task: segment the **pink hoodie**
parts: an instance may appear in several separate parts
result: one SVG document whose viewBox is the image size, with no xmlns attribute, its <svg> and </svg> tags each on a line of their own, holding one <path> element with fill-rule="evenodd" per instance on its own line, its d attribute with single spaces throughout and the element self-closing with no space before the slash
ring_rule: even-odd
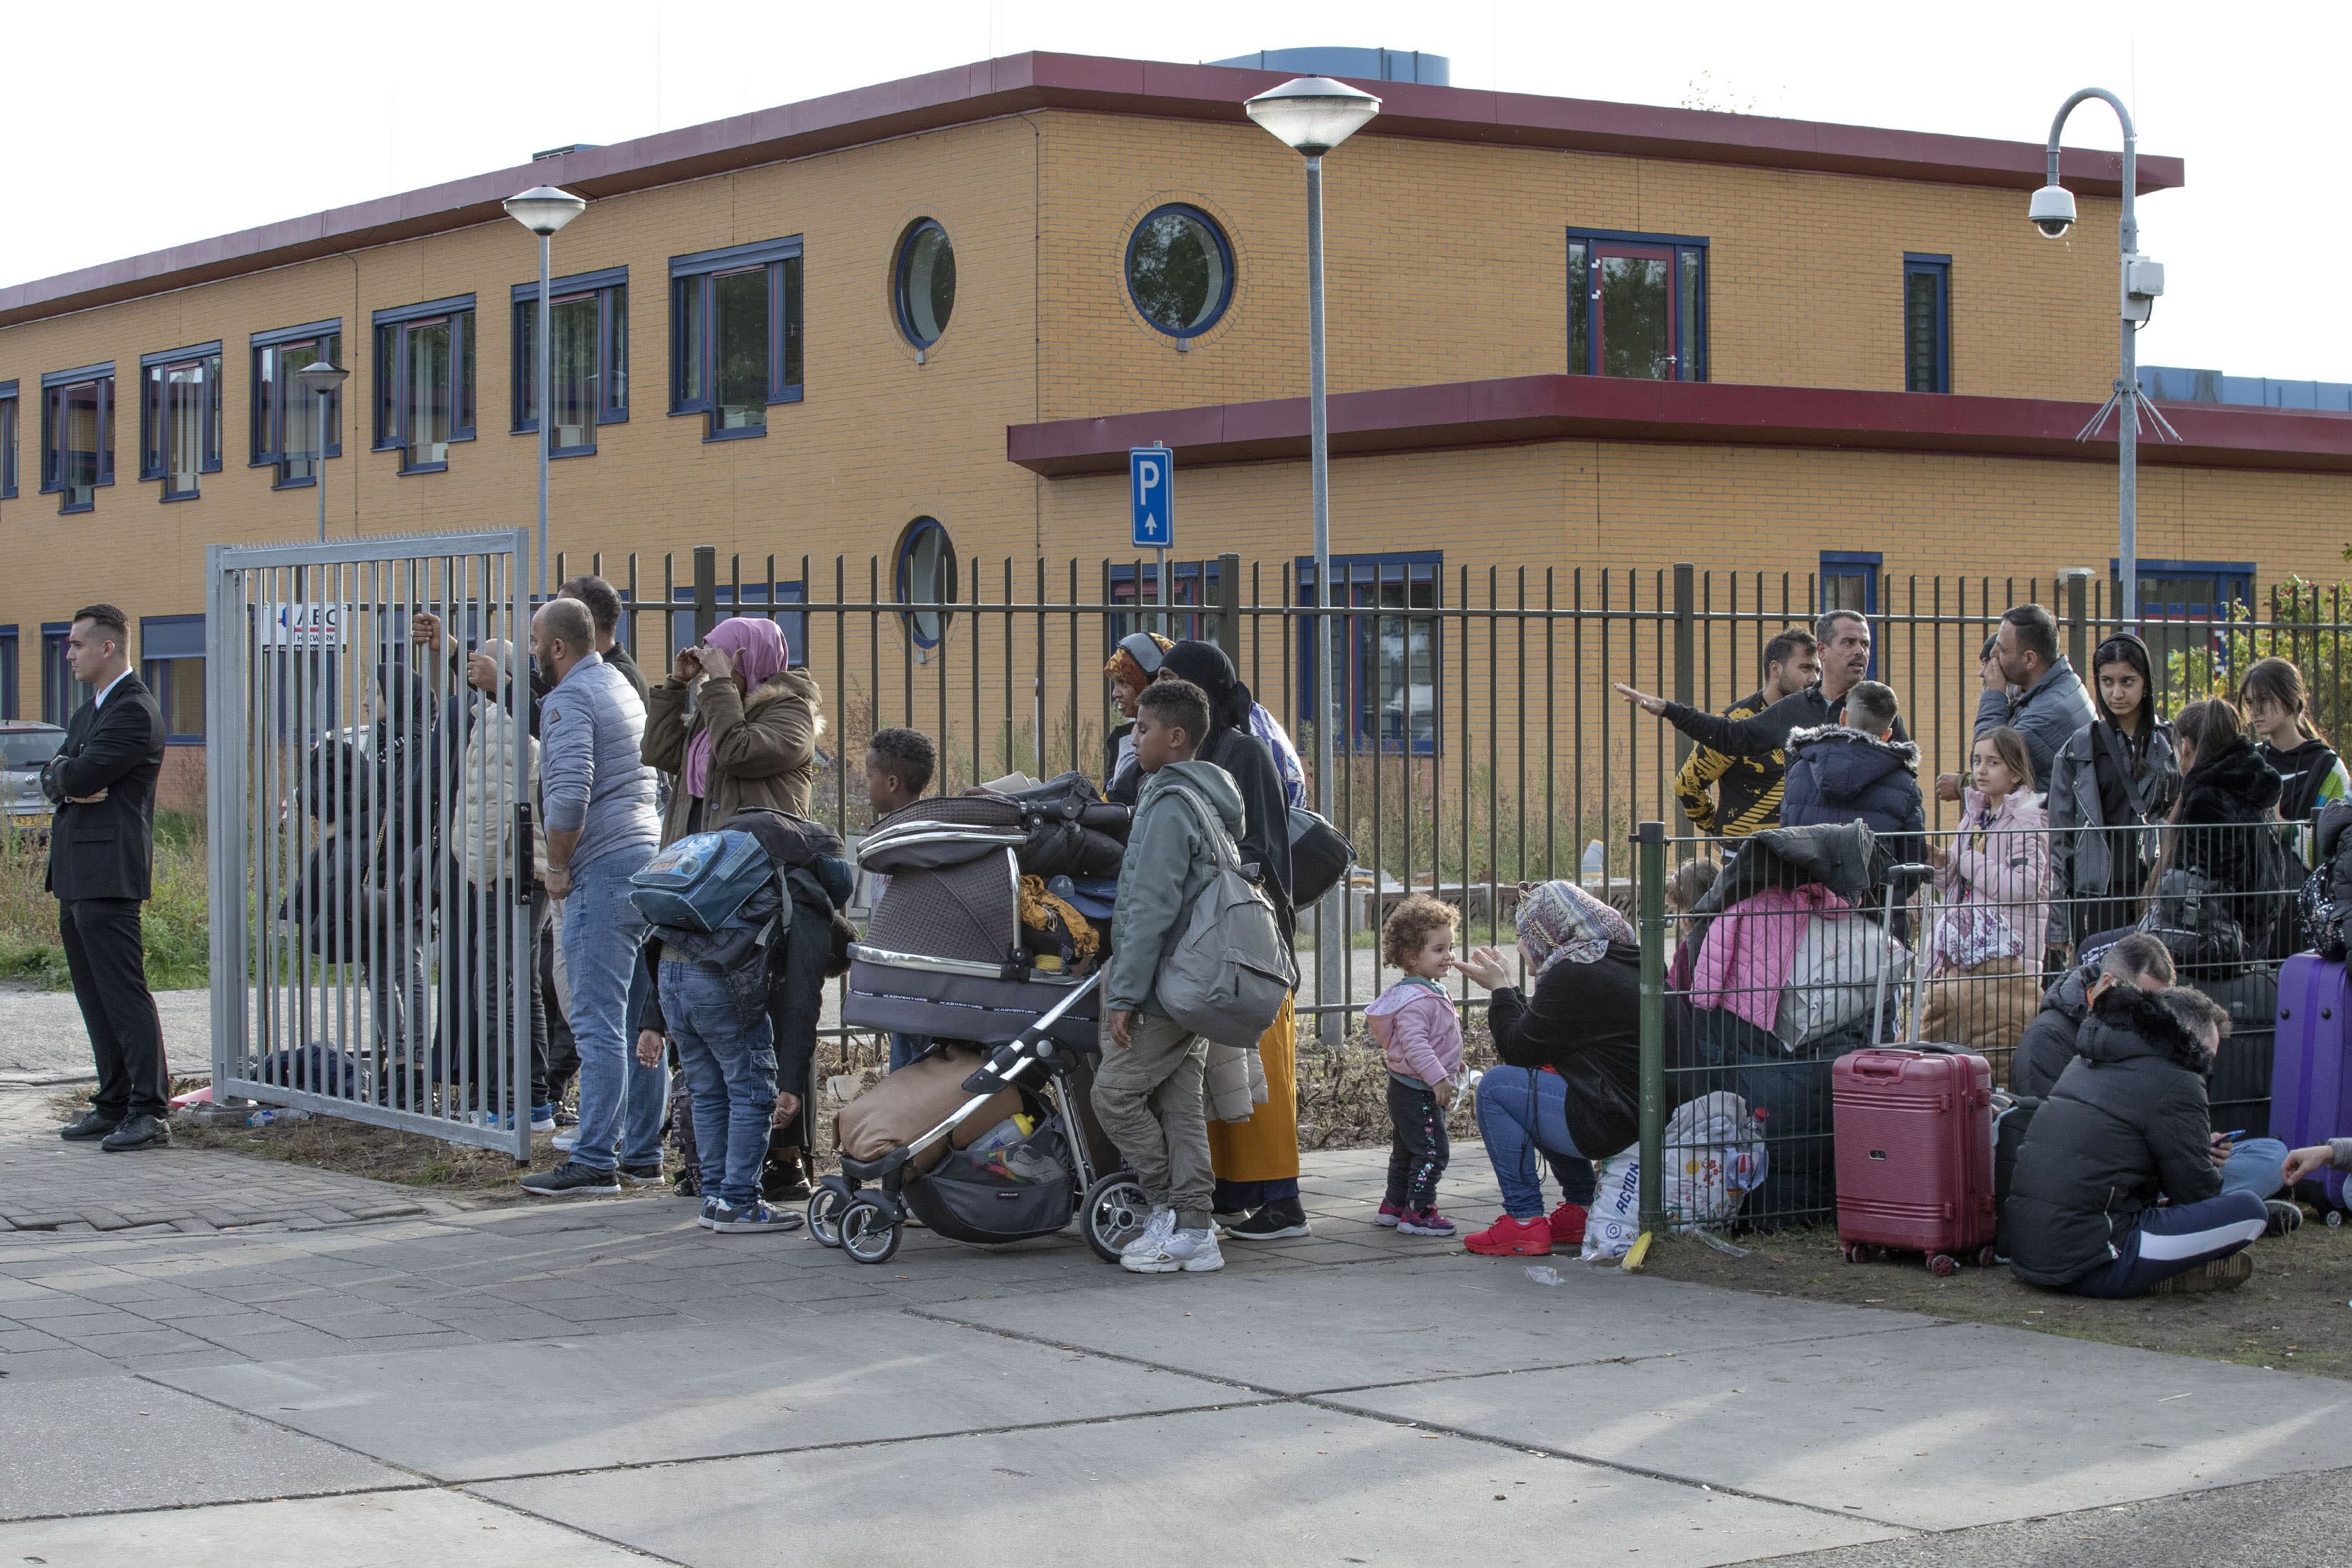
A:
<svg viewBox="0 0 2352 1568">
<path fill-rule="evenodd" d="M 1458 1017 L 1452 1003 L 1441 987 L 1414 977 L 1394 984 L 1366 1009 L 1367 1026 L 1382 1045 L 1391 1071 L 1430 1086 L 1460 1079 L 1464 1055 Z"/>
</svg>

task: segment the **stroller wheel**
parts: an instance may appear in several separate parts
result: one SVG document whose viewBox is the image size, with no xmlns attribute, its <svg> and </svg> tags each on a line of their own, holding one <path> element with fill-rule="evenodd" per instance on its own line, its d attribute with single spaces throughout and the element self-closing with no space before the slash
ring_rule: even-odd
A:
<svg viewBox="0 0 2352 1568">
<path fill-rule="evenodd" d="M 902 1237 L 899 1222 L 879 1203 L 870 1197 L 862 1196 L 850 1202 L 840 1213 L 839 1225 L 840 1244 L 853 1259 L 862 1264 L 879 1265 L 887 1262 L 895 1255 Z"/>
<path fill-rule="evenodd" d="M 843 1213 L 855 1197 L 845 1180 L 835 1175 L 828 1175 L 821 1180 L 807 1203 L 806 1215 L 809 1234 L 824 1247 L 837 1248 L 843 1245 L 841 1222 Z"/>
<path fill-rule="evenodd" d="M 1107 1262 L 1118 1262 L 1123 1247 L 1141 1233 L 1150 1216 L 1150 1202 L 1139 1181 L 1130 1173 L 1116 1172 L 1098 1180 L 1087 1194 L 1082 1215 L 1086 1237 L 1095 1254 Z"/>
</svg>

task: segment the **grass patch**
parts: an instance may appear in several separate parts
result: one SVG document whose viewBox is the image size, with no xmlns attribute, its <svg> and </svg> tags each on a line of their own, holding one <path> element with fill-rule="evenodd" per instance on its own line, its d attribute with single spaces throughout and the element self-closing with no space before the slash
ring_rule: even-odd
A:
<svg viewBox="0 0 2352 1568">
<path fill-rule="evenodd" d="M 2231 1363 L 2352 1380 L 2352 1226 L 2331 1227 L 2311 1220 L 2291 1236 L 2255 1242 L 2253 1277 L 2236 1291 L 2118 1301 L 2085 1300 L 2023 1285 L 2005 1268 L 1964 1268 L 1949 1279 L 1934 1279 L 1916 1257 L 1860 1266 L 1844 1263 L 1831 1225 L 1747 1238 L 1747 1258 L 1726 1257 L 1693 1237 L 1660 1237 L 1649 1253 L 1649 1273 L 1765 1294 L 1887 1308 Z"/>
<path fill-rule="evenodd" d="M 147 980 L 154 989 L 196 989 L 209 981 L 210 940 L 205 829 L 201 813 L 163 810 L 156 813 L 152 895 L 142 912 Z M 48 850 L 46 834 L 12 828 L 0 835 L 0 976 L 56 991 L 71 985 L 58 936 L 58 905 L 45 886 Z"/>
</svg>

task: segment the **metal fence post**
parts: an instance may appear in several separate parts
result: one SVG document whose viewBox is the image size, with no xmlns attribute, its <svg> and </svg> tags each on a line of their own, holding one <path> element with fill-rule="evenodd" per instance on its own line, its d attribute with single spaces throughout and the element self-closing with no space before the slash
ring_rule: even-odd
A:
<svg viewBox="0 0 2352 1568">
<path fill-rule="evenodd" d="M 2079 677 L 2088 671 L 2088 659 L 2092 649 L 2088 637 L 2086 600 L 2089 572 L 2076 568 L 2066 573 L 2066 605 L 2070 661 Z M 2095 685 L 2095 675 L 2086 684 Z"/>
<path fill-rule="evenodd" d="M 1214 621 L 1210 632 L 1211 638 L 1240 667 L 1242 641 L 1240 615 L 1241 595 L 1241 556 L 1236 552 L 1223 552 L 1216 559 L 1216 581 L 1213 595 Z"/>
<path fill-rule="evenodd" d="M 1643 1232 L 1653 1232 L 1663 1218 L 1663 1137 L 1664 1126 L 1665 927 L 1664 898 L 1665 837 L 1662 822 L 1647 821 L 1639 824 L 1635 836 L 1635 872 L 1641 957 L 1640 1002 L 1640 1223 Z"/>
<path fill-rule="evenodd" d="M 710 546 L 697 546 L 693 552 L 693 588 L 695 638 L 697 643 L 705 642 L 717 623 L 716 578 L 716 550 Z"/>
<path fill-rule="evenodd" d="M 1675 563 L 1673 569 L 1674 616 L 1674 700 L 1686 706 L 1694 705 L 1696 688 L 1695 613 L 1695 565 L 1687 562 Z M 1694 742 L 1677 728 L 1675 731 L 1676 769 L 1687 759 Z"/>
</svg>

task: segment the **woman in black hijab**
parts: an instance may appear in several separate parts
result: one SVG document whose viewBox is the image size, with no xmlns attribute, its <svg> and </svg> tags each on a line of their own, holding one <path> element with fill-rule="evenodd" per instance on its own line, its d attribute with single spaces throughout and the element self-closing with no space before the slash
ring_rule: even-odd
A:
<svg viewBox="0 0 2352 1568">
<path fill-rule="evenodd" d="M 1296 1090 L 1296 1023 L 1293 1004 L 1288 1000 L 1258 1044 L 1269 1098 L 1246 1122 L 1210 1122 L 1211 1152 L 1217 1179 L 1213 1207 L 1221 1215 L 1247 1215 L 1227 1224 L 1225 1235 L 1240 1240 L 1275 1240 L 1309 1234 L 1298 1190 Z M 1279 931 L 1294 931 L 1287 801 L 1272 752 L 1251 730 L 1252 696 L 1225 654 L 1213 644 L 1184 640 L 1165 650 L 1157 678 L 1185 679 L 1206 692 L 1211 707 L 1211 731 L 1195 754 L 1233 776 L 1245 806 L 1245 826 L 1237 847 L 1241 861 L 1259 866 L 1262 887 L 1276 909 Z"/>
</svg>

